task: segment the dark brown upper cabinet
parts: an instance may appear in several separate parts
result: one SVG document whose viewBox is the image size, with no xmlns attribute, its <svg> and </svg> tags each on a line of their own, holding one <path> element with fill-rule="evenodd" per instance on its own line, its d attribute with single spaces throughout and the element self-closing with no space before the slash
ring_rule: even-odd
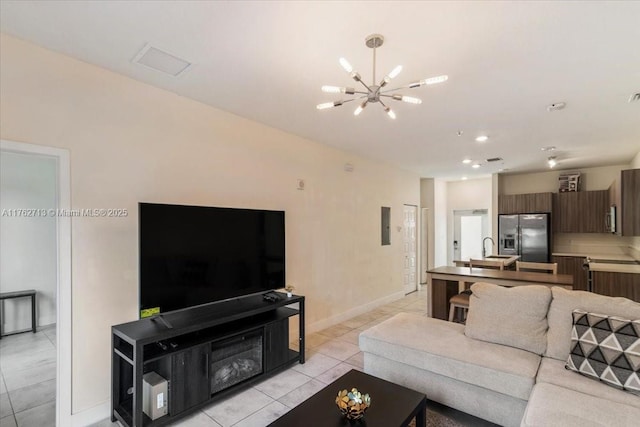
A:
<svg viewBox="0 0 640 427">
<path fill-rule="evenodd" d="M 555 194 L 554 219 L 554 232 L 569 233 L 606 233 L 610 232 L 607 217 L 610 211 L 610 199 L 609 190 L 600 190 L 596 191 L 568 192 Z"/>
<path fill-rule="evenodd" d="M 498 200 L 498 208 L 499 214 L 510 214 L 533 213 L 547 213 L 552 212 L 553 201 L 553 193 L 548 192 L 546 193 L 516 194 L 517 195 L 499 195 Z"/>
</svg>

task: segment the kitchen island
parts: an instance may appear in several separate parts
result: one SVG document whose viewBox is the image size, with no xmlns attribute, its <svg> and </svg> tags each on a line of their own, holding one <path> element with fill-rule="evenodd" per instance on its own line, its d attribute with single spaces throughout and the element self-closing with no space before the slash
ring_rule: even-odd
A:
<svg viewBox="0 0 640 427">
<path fill-rule="evenodd" d="M 468 288 L 475 282 L 487 282 L 510 287 L 528 285 L 559 286 L 572 290 L 573 280 L 573 275 L 559 274 L 555 275 L 546 273 L 509 271 L 504 271 L 493 269 L 443 266 L 427 271 L 428 312 L 428 316 L 448 320 L 449 301 L 451 297 Z"/>
</svg>

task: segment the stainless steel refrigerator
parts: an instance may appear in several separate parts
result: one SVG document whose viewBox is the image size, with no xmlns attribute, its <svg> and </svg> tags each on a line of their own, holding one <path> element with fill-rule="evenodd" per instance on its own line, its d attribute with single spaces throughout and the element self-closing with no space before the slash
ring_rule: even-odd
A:
<svg viewBox="0 0 640 427">
<path fill-rule="evenodd" d="M 550 245 L 549 226 L 549 214 L 518 214 L 516 215 L 499 215 L 499 254 L 504 255 L 520 255 L 520 261 L 533 262 L 549 262 L 550 253 L 549 249 Z"/>
</svg>

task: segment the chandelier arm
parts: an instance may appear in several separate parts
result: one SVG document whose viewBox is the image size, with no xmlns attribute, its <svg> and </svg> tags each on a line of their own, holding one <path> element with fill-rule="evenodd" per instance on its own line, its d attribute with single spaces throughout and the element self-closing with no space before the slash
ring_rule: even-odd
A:
<svg viewBox="0 0 640 427">
<path fill-rule="evenodd" d="M 368 92 L 365 93 L 367 93 L 371 92 L 371 90 L 369 86 L 361 80 L 357 80 L 367 89 Z"/>
<path fill-rule="evenodd" d="M 385 91 L 380 91 L 380 94 L 384 96 L 390 96 L 388 95 L 383 95 L 385 94 L 396 91 L 406 89 L 410 89 L 410 87 L 408 86 L 404 86 L 402 87 L 392 88 L 384 90 Z"/>
<path fill-rule="evenodd" d="M 379 103 L 385 108 L 387 108 L 387 105 L 386 104 L 381 101 L 383 100 L 378 100 Z"/>
</svg>

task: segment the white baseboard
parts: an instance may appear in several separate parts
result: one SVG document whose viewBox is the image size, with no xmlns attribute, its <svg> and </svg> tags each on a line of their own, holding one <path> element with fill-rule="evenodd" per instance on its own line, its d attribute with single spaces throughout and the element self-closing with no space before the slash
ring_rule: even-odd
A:
<svg viewBox="0 0 640 427">
<path fill-rule="evenodd" d="M 381 306 L 403 298 L 405 295 L 403 291 L 400 291 L 360 306 L 356 307 L 338 315 L 333 316 L 329 318 L 321 320 L 312 324 L 308 325 L 306 329 L 307 333 L 313 333 L 335 325 Z"/>
<path fill-rule="evenodd" d="M 76 413 L 71 416 L 71 427 L 85 427 L 96 423 L 111 417 L 110 416 L 110 400 L 108 400 L 98 405 L 83 411 Z"/>
</svg>

